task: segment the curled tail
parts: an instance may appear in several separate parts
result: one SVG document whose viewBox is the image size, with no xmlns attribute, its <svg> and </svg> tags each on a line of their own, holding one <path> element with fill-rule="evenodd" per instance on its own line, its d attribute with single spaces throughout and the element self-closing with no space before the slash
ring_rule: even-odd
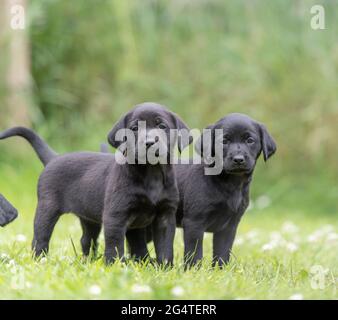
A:
<svg viewBox="0 0 338 320">
<path fill-rule="evenodd" d="M 46 142 L 41 139 L 35 132 L 27 128 L 23 127 L 14 127 L 0 133 L 0 139 L 4 139 L 15 136 L 20 136 L 27 140 L 32 146 L 42 163 L 43 163 L 45 167 L 57 154 L 48 146 Z"/>
</svg>

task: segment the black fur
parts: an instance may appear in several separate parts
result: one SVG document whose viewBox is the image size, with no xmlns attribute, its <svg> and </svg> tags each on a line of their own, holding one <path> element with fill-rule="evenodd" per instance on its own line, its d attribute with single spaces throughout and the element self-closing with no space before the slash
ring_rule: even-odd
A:
<svg viewBox="0 0 338 320">
<path fill-rule="evenodd" d="M 184 253 L 186 267 L 197 264 L 203 258 L 203 237 L 205 232 L 213 232 L 213 265 L 222 266 L 228 262 L 239 222 L 249 204 L 249 190 L 256 161 L 262 152 L 266 161 L 276 152 L 276 143 L 263 125 L 242 114 L 230 114 L 207 128 L 212 130 L 212 140 L 211 145 L 203 145 L 203 134 L 195 145 L 196 151 L 204 158 L 206 150 L 211 150 L 211 156 L 215 156 L 215 144 L 221 142 L 223 151 L 223 165 L 222 172 L 218 175 L 205 175 L 205 168 L 214 165 L 208 160 L 198 164 L 176 164 L 177 180 L 179 189 L 180 199 L 176 220 L 179 227 L 183 227 L 184 233 Z M 220 141 L 215 140 L 214 129 L 223 129 L 223 134 Z M 147 241 L 151 241 L 151 230 L 147 228 L 146 232 Z"/>
<path fill-rule="evenodd" d="M 3 227 L 5 226 L 17 218 L 18 214 L 17 210 L 0 194 L 0 226 Z"/>
<path fill-rule="evenodd" d="M 82 152 L 57 155 L 31 130 L 24 128 L 12 128 L 0 134 L 0 140 L 11 136 L 20 135 L 29 141 L 45 166 L 38 183 L 38 204 L 34 224 L 33 250 L 37 256 L 48 251 L 49 243 L 55 225 L 61 215 L 70 212 L 78 216 L 81 222 L 83 233 L 81 240 L 84 255 L 88 255 L 91 247 L 96 250 L 98 237 L 103 223 L 105 239 L 105 258 L 107 263 L 111 263 L 118 257 L 124 257 L 124 239 L 126 235 L 129 244 L 131 255 L 141 258 L 149 254 L 139 246 L 144 246 L 146 240 L 142 227 L 151 226 L 153 234 L 156 254 L 159 263 L 173 263 L 173 242 L 175 231 L 175 213 L 177 209 L 179 198 L 174 169 L 172 165 L 161 164 L 153 165 L 148 164 L 140 165 L 125 164 L 121 165 L 117 163 L 114 155 L 90 152 Z M 160 105 L 153 103 L 144 103 L 135 107 L 116 124 L 108 136 L 108 140 L 115 148 L 120 144 L 115 141 L 114 134 L 118 128 L 129 128 L 131 122 L 138 120 L 143 120 L 147 122 L 147 129 L 156 128 L 158 119 L 166 123 L 169 129 L 187 128 L 177 116 Z"/>
<path fill-rule="evenodd" d="M 186 266 L 196 264 L 203 256 L 203 238 L 204 232 L 213 232 L 213 265 L 221 266 L 229 261 L 231 250 L 239 222 L 249 203 L 249 189 L 255 165 L 259 155 L 263 152 L 265 161 L 276 152 L 276 144 L 263 125 L 242 114 L 230 114 L 209 127 L 213 131 L 217 129 L 223 129 L 223 134 L 220 141 L 216 141 L 213 134 L 212 146 L 207 146 L 213 150 L 215 143 L 221 143 L 223 150 L 223 168 L 220 175 L 205 175 L 204 171 L 205 167 L 213 164 L 177 165 L 177 173 L 180 196 L 180 202 L 177 214 L 177 224 L 184 228 L 184 253 Z M 196 148 L 203 158 L 203 144 L 197 140 Z"/>
</svg>

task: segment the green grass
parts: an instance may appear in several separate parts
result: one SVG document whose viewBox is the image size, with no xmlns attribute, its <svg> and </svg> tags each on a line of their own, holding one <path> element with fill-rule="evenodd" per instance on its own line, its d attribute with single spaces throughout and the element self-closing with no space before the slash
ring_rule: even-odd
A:
<svg viewBox="0 0 338 320">
<path fill-rule="evenodd" d="M 81 230 L 75 216 L 65 216 L 59 222 L 53 235 L 49 257 L 39 262 L 31 259 L 30 245 L 36 200 L 36 185 L 41 166 L 27 143 L 19 140 L 1 142 L 0 157 L 0 191 L 19 209 L 20 215 L 17 221 L 0 231 L 0 298 L 127 298 L 209 298 L 286 299 L 295 294 L 301 294 L 306 299 L 337 298 L 337 240 L 333 240 L 338 231 L 337 126 L 338 122 L 337 89 L 338 52 L 336 38 L 338 27 L 338 2 L 321 0 L 259 0 L 253 7 L 250 1 L 152 1 L 127 1 L 105 0 L 98 6 L 96 1 L 87 1 L 80 6 L 74 1 L 53 1 L 31 0 L 28 12 L 28 31 L 31 54 L 32 104 L 29 111 L 32 126 L 59 152 L 83 149 L 97 150 L 115 121 L 128 111 L 132 105 L 144 101 L 156 101 L 166 104 L 186 121 L 191 128 L 202 128 L 231 112 L 243 112 L 266 124 L 278 145 L 278 153 L 266 164 L 259 160 L 252 188 L 253 209 L 246 213 L 241 223 L 231 262 L 224 271 L 210 269 L 211 242 L 210 235 L 206 235 L 205 248 L 206 261 L 201 269 L 184 272 L 182 265 L 182 234 L 178 231 L 175 244 L 176 262 L 174 270 L 162 270 L 149 265 L 117 265 L 105 267 L 101 258 L 93 262 L 85 262 L 81 259 L 79 241 Z M 282 234 L 287 243 L 278 240 L 281 245 L 269 251 L 262 251 L 262 247 L 270 242 L 271 232 L 280 231 L 287 220 L 298 226 L 296 234 Z M 315 31 L 310 28 L 310 7 L 315 4 L 323 4 L 326 12 L 326 30 Z M 317 264 L 327 270 L 324 289 L 312 289 L 311 282 L 318 278 L 310 273 Z M 19 125 L 11 118 L 22 111 L 12 109 L 2 113 L 0 120 L 1 130 L 10 125 Z M 7 83 L 2 76 L 0 80 L 0 111 L 7 102 Z M 317 230 L 322 230 L 318 242 L 309 242 L 307 238 Z M 171 290 L 178 286 L 183 294 L 175 297 Z M 1 59 L 0 74 L 5 75 L 5 59 Z M 103 242 L 101 237 L 99 250 L 102 256 Z M 288 251 L 293 245 L 298 246 L 295 252 Z"/>
<path fill-rule="evenodd" d="M 20 210 L 20 216 L 15 222 L 0 231 L 0 299 L 165 299 L 287 299 L 296 294 L 301 294 L 304 299 L 337 299 L 338 255 L 338 240 L 333 238 L 337 236 L 338 224 L 335 215 L 323 214 L 319 211 L 308 213 L 306 209 L 302 210 L 278 206 L 274 201 L 269 205 L 264 197 L 254 201 L 255 206 L 245 214 L 240 226 L 231 262 L 223 271 L 210 268 L 211 248 L 211 235 L 205 235 L 205 260 L 202 268 L 184 272 L 182 262 L 183 244 L 181 231 L 178 230 L 175 241 L 175 267 L 169 271 L 147 264 L 118 264 L 108 267 L 103 264 L 102 254 L 104 243 L 101 235 L 99 255 L 97 260 L 90 262 L 82 260 L 79 242 L 81 232 L 78 220 L 73 215 L 66 215 L 59 220 L 52 238 L 50 254 L 46 259 L 35 261 L 31 258 L 30 243 L 32 236 L 32 225 L 36 201 L 36 182 L 40 167 L 27 161 L 13 165 L 6 161 L 1 164 L 0 191 Z M 318 265 L 328 271 L 324 276 L 324 289 L 317 289 L 312 286 L 316 279 L 316 275 L 312 274 L 312 267 Z M 271 241 L 276 238 L 277 247 L 264 251 L 262 247 Z M 287 221 L 292 221 L 297 228 L 284 226 Z M 309 241 L 309 235 L 314 235 L 314 242 Z M 155 251 L 150 247 L 153 256 Z M 295 244 L 296 250 L 291 252 Z"/>
</svg>

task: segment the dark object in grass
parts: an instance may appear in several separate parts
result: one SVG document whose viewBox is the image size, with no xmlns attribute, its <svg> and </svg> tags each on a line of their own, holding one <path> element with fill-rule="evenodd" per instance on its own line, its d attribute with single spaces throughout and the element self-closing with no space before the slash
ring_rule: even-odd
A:
<svg viewBox="0 0 338 320">
<path fill-rule="evenodd" d="M 0 226 L 3 227 L 5 226 L 17 218 L 18 214 L 17 210 L 0 194 Z"/>
<path fill-rule="evenodd" d="M 207 128 L 212 130 L 211 145 L 203 145 L 203 134 L 194 146 L 196 150 L 204 159 L 206 150 L 211 150 L 212 156 L 217 156 L 214 150 L 217 143 L 221 145 L 223 161 L 222 172 L 218 175 L 204 175 L 205 166 L 213 165 L 209 163 L 195 164 L 187 166 L 177 164 L 177 176 L 180 195 L 180 202 L 177 214 L 177 223 L 184 229 L 184 254 L 186 266 L 194 265 L 203 258 L 203 238 L 204 232 L 213 232 L 213 265 L 222 266 L 228 262 L 239 222 L 249 204 L 249 189 L 256 162 L 262 152 L 265 162 L 276 152 L 276 145 L 273 139 L 264 126 L 245 115 L 236 113 L 226 116 Z M 223 129 L 223 135 L 218 138 L 215 134 L 215 129 Z"/>
<path fill-rule="evenodd" d="M 95 253 L 97 246 L 97 240 L 103 223 L 105 239 L 105 258 L 107 263 L 114 262 L 118 257 L 123 258 L 124 254 L 124 238 L 127 238 L 131 255 L 140 258 L 148 256 L 147 250 L 142 251 L 145 243 L 143 228 L 151 225 L 153 232 L 154 244 L 158 262 L 172 264 L 173 260 L 173 243 L 175 231 L 175 216 L 179 199 L 174 167 L 170 164 L 118 164 L 114 155 L 107 153 L 81 152 L 58 155 L 35 133 L 29 129 L 21 127 L 15 127 L 0 133 L 0 139 L 16 136 L 23 136 L 32 146 L 45 167 L 39 179 L 38 188 L 38 204 L 34 224 L 34 237 L 32 247 L 36 256 L 48 252 L 49 242 L 55 225 L 62 214 L 71 212 L 79 217 L 83 232 L 81 243 L 84 255 L 88 255 L 92 246 Z M 155 137 L 150 137 L 150 130 L 166 127 L 167 143 L 162 143 L 166 151 L 166 156 L 170 155 L 175 145 L 170 136 L 170 129 L 188 129 L 179 117 L 158 104 L 152 103 L 144 103 L 137 106 L 120 119 L 108 135 L 108 141 L 114 148 L 118 148 L 124 141 L 117 141 L 115 135 L 119 129 L 133 129 L 138 121 L 146 121 L 145 139 L 139 137 L 137 131 L 133 131 L 136 139 L 147 146 L 155 144 Z M 182 143 L 182 148 L 186 146 Z"/>
</svg>

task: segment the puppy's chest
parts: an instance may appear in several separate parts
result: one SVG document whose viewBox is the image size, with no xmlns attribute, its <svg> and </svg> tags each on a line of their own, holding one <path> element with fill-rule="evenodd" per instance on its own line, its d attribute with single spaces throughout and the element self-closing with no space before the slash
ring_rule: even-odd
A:
<svg viewBox="0 0 338 320">
<path fill-rule="evenodd" d="M 225 195 L 225 197 L 223 201 L 223 207 L 227 210 L 235 214 L 239 213 L 243 213 L 247 207 L 248 203 L 248 195 L 244 192 L 241 190 L 237 190 L 228 195 Z"/>
<path fill-rule="evenodd" d="M 223 197 L 223 199 L 214 202 L 211 208 L 208 221 L 209 222 L 208 231 L 213 232 L 223 229 L 226 227 L 231 219 L 237 216 L 241 216 L 247 208 L 248 202 L 247 197 L 240 192 L 238 192 L 234 195 L 233 193 L 230 197 L 229 195 Z"/>
<path fill-rule="evenodd" d="M 228 212 L 229 214 L 233 214 L 244 211 L 246 209 L 248 202 L 248 191 L 241 188 L 235 188 L 231 190 L 221 190 L 223 189 L 214 190 L 214 201 L 212 201 L 212 207 L 214 207 L 216 211 Z"/>
<path fill-rule="evenodd" d="M 171 193 L 165 188 L 164 184 L 157 181 L 151 181 L 146 184 L 139 193 L 135 195 L 133 204 L 130 211 L 130 217 L 128 223 L 128 228 L 137 228 L 144 227 L 150 224 L 158 213 L 163 213 L 162 211 L 166 209 L 172 202 L 172 199 L 168 195 Z"/>
<path fill-rule="evenodd" d="M 164 184 L 163 179 L 148 179 L 144 181 L 144 189 L 145 193 L 144 194 L 147 199 L 151 204 L 155 205 L 163 198 L 165 185 L 164 187 Z"/>
</svg>

